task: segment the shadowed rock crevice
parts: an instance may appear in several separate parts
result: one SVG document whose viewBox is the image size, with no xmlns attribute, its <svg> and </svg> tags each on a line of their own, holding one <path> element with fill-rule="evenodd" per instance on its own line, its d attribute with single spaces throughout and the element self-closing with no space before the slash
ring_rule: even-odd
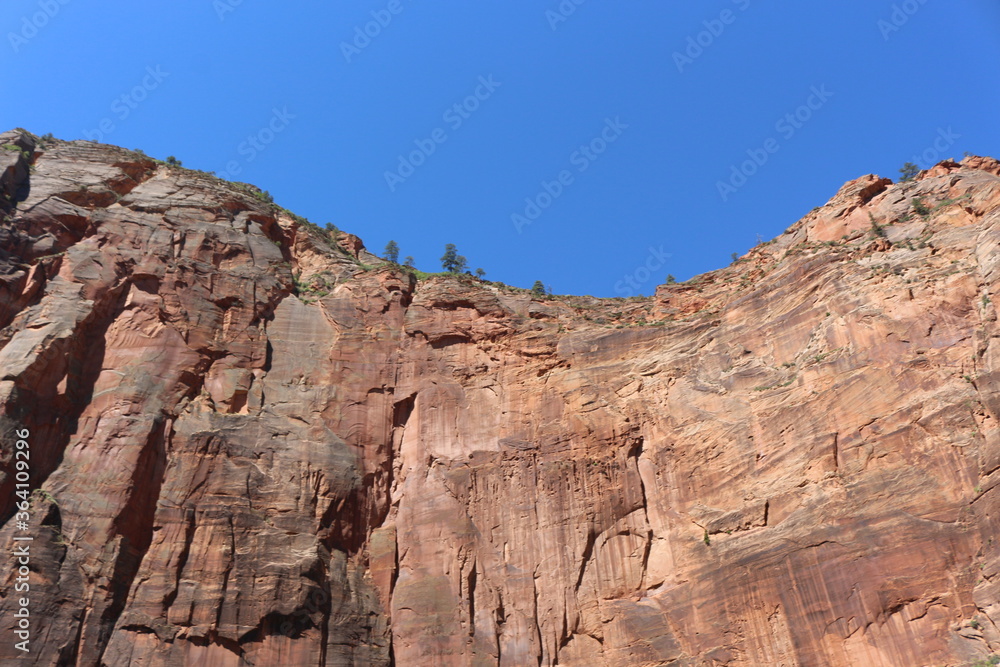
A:
<svg viewBox="0 0 1000 667">
<path fill-rule="evenodd" d="M 31 478 L 31 488 L 40 488 L 48 477 L 61 464 L 64 451 L 79 424 L 79 417 L 91 401 L 105 354 L 105 335 L 110 325 L 123 309 L 128 285 L 123 284 L 89 305 L 89 311 L 77 310 L 79 320 L 66 329 L 42 329 L 34 339 L 41 340 L 50 337 L 51 342 L 29 361 L 19 354 L 3 355 L 11 347 L 3 348 L 0 355 L 10 362 L 9 370 L 19 369 L 21 373 L 2 378 L 6 382 L 7 405 L 0 418 L 7 421 L 11 429 L 27 428 L 33 435 Z M 0 478 L 0 519 L 6 521 L 13 512 L 13 477 Z"/>
<path fill-rule="evenodd" d="M 162 417 L 155 422 L 146 444 L 140 454 L 132 477 L 130 493 L 125 505 L 127 509 L 116 517 L 113 523 L 113 532 L 121 538 L 121 567 L 114 574 L 115 585 L 111 601 L 102 621 L 102 632 L 98 641 L 102 655 L 112 631 L 127 602 L 127 597 L 138 569 L 151 543 L 154 525 L 154 516 L 165 469 L 167 444 L 171 420 Z"/>
</svg>

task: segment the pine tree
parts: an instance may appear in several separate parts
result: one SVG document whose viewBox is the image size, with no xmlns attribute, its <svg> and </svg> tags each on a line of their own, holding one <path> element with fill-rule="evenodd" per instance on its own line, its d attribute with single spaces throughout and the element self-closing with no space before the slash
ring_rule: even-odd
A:
<svg viewBox="0 0 1000 667">
<path fill-rule="evenodd" d="M 405 257 L 405 258 L 403 266 L 407 267 L 408 268 L 415 268 L 415 262 L 414 257 L 410 256 Z"/>
<path fill-rule="evenodd" d="M 899 171 L 901 176 L 900 178 L 901 182 L 905 182 L 913 180 L 920 172 L 919 166 L 911 162 L 906 162 Z"/>
<path fill-rule="evenodd" d="M 481 280 L 483 280 L 486 274 L 486 272 L 481 268 L 477 268 L 475 272 L 476 276 Z"/>
<path fill-rule="evenodd" d="M 441 258 L 442 269 L 450 273 L 461 273 L 467 270 L 467 261 L 465 257 L 457 254 L 457 249 L 455 245 L 448 243 L 445 248 L 445 253 Z"/>
<path fill-rule="evenodd" d="M 390 240 L 385 246 L 383 258 L 392 263 L 398 263 L 399 251 L 398 244 L 394 240 Z"/>
<path fill-rule="evenodd" d="M 533 294 L 540 296 L 544 296 L 546 293 L 546 289 L 544 285 L 541 280 L 536 280 L 531 290 Z"/>
<path fill-rule="evenodd" d="M 674 284 L 676 283 L 676 279 L 674 275 L 672 274 L 668 274 L 666 281 L 667 284 Z"/>
</svg>

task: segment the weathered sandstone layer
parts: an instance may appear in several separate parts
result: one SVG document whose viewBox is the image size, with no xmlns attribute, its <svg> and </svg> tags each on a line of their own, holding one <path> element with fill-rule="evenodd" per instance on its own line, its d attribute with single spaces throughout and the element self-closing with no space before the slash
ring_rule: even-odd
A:
<svg viewBox="0 0 1000 667">
<path fill-rule="evenodd" d="M 547 298 L 466 277 L 418 278 L 369 254 L 354 235 L 329 236 L 268 202 L 256 189 L 159 163 L 139 153 L 93 143 L 48 141 L 14 130 L 0 139 L 0 544 L 30 533 L 32 642 L 26 657 L 14 649 L 14 558 L 0 565 L 0 660 L 3 664 L 155 667 L 320 666 L 758 666 L 875 667 L 969 665 L 1000 649 L 1000 327 L 1000 163 L 986 157 L 945 162 L 905 184 L 870 176 L 848 183 L 832 200 L 728 267 L 640 299 Z M 15 523 L 14 433 L 30 429 L 32 496 L 28 531 Z"/>
</svg>

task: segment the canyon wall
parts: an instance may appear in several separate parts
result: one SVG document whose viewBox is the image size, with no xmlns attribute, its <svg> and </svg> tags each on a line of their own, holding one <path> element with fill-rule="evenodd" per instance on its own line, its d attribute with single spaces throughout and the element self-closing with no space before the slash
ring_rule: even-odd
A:
<svg viewBox="0 0 1000 667">
<path fill-rule="evenodd" d="M 969 665 L 1000 650 L 1000 347 L 995 305 L 1000 287 L 1000 163 L 986 157 L 945 162 L 905 184 L 869 176 L 848 183 L 829 202 L 725 268 L 632 300 L 542 296 L 469 277 L 418 277 L 369 254 L 355 235 L 326 233 L 271 203 L 255 188 L 157 162 L 140 153 L 87 142 L 42 141 L 21 130 L 0 137 L 0 544 L 31 534 L 31 653 L 15 650 L 14 558 L 0 569 L 0 662 L 21 665 L 456 667 L 780 666 L 873 667 Z M 14 443 L 21 428 L 30 431 L 30 526 L 17 527 Z"/>
</svg>

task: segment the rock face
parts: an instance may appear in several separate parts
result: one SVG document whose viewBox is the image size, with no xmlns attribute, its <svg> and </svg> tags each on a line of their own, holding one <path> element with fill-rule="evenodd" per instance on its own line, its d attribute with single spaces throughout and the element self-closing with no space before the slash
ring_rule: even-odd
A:
<svg viewBox="0 0 1000 667">
<path fill-rule="evenodd" d="M 547 298 L 473 279 L 415 277 L 368 254 L 356 236 L 329 237 L 256 196 L 253 188 L 154 162 L 141 154 L 86 142 L 46 142 L 18 130 L 0 136 L 0 364 L 0 542 L 31 534 L 31 653 L 15 650 L 15 561 L 0 569 L 0 662 L 25 665 L 238 666 L 829 666 L 969 665 L 1000 649 L 1000 346 L 995 303 L 1000 296 L 1000 164 L 986 157 L 943 163 L 908 184 L 868 177 L 847 184 L 831 201 L 729 267 L 640 299 Z M 27 530 L 16 526 L 14 441 L 18 429 L 30 430 L 30 519 Z"/>
</svg>

